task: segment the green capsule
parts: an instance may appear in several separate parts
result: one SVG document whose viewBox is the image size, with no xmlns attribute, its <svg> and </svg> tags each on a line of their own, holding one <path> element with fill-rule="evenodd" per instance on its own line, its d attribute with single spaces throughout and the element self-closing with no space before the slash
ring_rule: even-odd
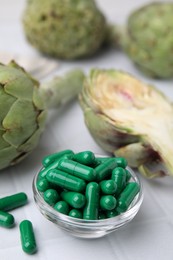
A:
<svg viewBox="0 0 173 260">
<path fill-rule="evenodd" d="M 57 191 L 53 189 L 49 189 L 45 191 L 43 197 L 46 202 L 50 205 L 53 206 L 60 198 L 60 197 Z"/>
<path fill-rule="evenodd" d="M 0 211 L 0 226 L 8 228 L 11 228 L 14 224 L 14 219 L 13 215 L 10 214 L 6 212 Z"/>
<path fill-rule="evenodd" d="M 116 161 L 114 157 L 103 156 L 101 157 L 96 157 L 97 166 L 103 163 L 104 163 L 110 159 L 114 159 Z"/>
<path fill-rule="evenodd" d="M 85 204 L 85 196 L 82 194 L 77 192 L 69 191 L 63 191 L 61 194 L 62 199 L 68 203 L 71 207 L 76 208 L 78 209 L 83 207 Z"/>
<path fill-rule="evenodd" d="M 127 160 L 123 157 L 115 157 L 116 163 L 117 163 L 117 167 L 121 167 L 125 169 L 127 166 Z"/>
<path fill-rule="evenodd" d="M 95 170 L 92 168 L 88 166 L 84 165 L 81 164 L 72 160 L 61 159 L 59 163 L 58 168 L 59 169 L 79 178 L 87 181 L 91 181 L 95 179 L 96 175 Z"/>
<path fill-rule="evenodd" d="M 108 177 L 110 177 L 112 170 L 116 167 L 116 163 L 115 158 L 110 158 L 106 160 L 95 168 L 96 176 L 96 180 L 99 181 L 106 179 Z"/>
<path fill-rule="evenodd" d="M 18 193 L 8 196 L 4 197 L 0 199 L 0 210 L 4 211 L 8 211 L 24 205 L 27 203 L 27 195 L 25 193 L 21 192 L 19 193 Z"/>
<path fill-rule="evenodd" d="M 45 168 L 41 169 L 41 170 L 38 175 L 38 179 L 40 179 L 45 178 L 47 174 L 50 170 L 57 169 L 59 164 L 59 160 L 58 160 L 56 161 L 55 161 L 51 164 Z"/>
<path fill-rule="evenodd" d="M 74 154 L 73 159 L 73 160 L 78 162 L 79 163 L 90 166 L 95 164 L 95 160 L 96 160 L 94 153 L 90 151 L 83 151 L 85 152 L 81 152 Z"/>
<path fill-rule="evenodd" d="M 36 184 L 38 191 L 43 192 L 44 192 L 48 189 L 50 188 L 50 183 L 46 180 L 48 179 L 44 178 L 39 180 L 38 180 Z"/>
<path fill-rule="evenodd" d="M 116 206 L 117 202 L 115 197 L 111 195 L 105 195 L 101 197 L 100 200 L 100 205 L 101 209 L 106 210 L 113 210 Z"/>
<path fill-rule="evenodd" d="M 67 202 L 63 201 L 61 201 L 57 202 L 54 206 L 54 209 L 59 212 L 63 214 L 68 215 L 69 211 L 69 204 L 68 206 Z"/>
<path fill-rule="evenodd" d="M 107 218 L 111 218 L 119 215 L 119 214 L 116 209 L 115 207 L 115 209 L 106 211 L 106 216 Z"/>
<path fill-rule="evenodd" d="M 82 219 L 83 217 L 82 212 L 80 210 L 76 209 L 72 209 L 72 211 L 71 209 L 68 215 L 71 217 Z"/>
<path fill-rule="evenodd" d="M 94 166 L 94 168 L 98 166 L 102 163 L 111 158 L 113 157 L 95 157 L 95 162 L 92 166 L 93 168 Z"/>
<path fill-rule="evenodd" d="M 91 166 L 94 168 L 95 168 L 101 164 L 101 161 L 100 160 L 96 158 L 95 161 L 95 163 Z"/>
<path fill-rule="evenodd" d="M 45 168 L 49 166 L 51 164 L 55 162 L 53 161 L 59 160 L 62 156 L 67 155 L 72 155 L 74 154 L 72 150 L 64 150 L 57 153 L 54 153 L 44 157 L 42 161 L 42 163 Z"/>
<path fill-rule="evenodd" d="M 86 185 L 85 181 L 81 179 L 64 172 L 59 170 L 54 169 L 50 171 L 49 171 L 46 176 L 47 180 L 51 183 L 56 184 L 56 185 L 65 189 L 73 191 L 80 192 L 85 190 Z"/>
<path fill-rule="evenodd" d="M 83 219 L 91 220 L 95 220 L 98 219 L 99 200 L 99 184 L 95 182 L 91 182 L 87 184 L 86 189 L 85 198 L 86 196 L 86 204 L 84 208 L 83 215 Z"/>
<path fill-rule="evenodd" d="M 139 191 L 140 189 L 138 183 L 135 182 L 131 182 L 127 184 L 125 188 L 120 195 L 117 202 L 117 211 L 120 213 L 125 212 L 128 208 L 132 202 Z"/>
<path fill-rule="evenodd" d="M 32 224 L 29 220 L 25 220 L 21 222 L 19 227 L 20 229 L 20 234 L 22 247 L 23 251 L 29 254 L 32 254 L 36 252 L 37 248 L 36 244 L 35 237 Z"/>
<path fill-rule="evenodd" d="M 126 172 L 124 168 L 120 167 L 116 167 L 112 172 L 112 174 L 111 179 L 114 180 L 117 186 L 116 194 L 115 194 L 117 197 L 124 188 L 126 184 Z"/>
<path fill-rule="evenodd" d="M 125 168 L 126 174 L 126 183 L 128 183 L 131 178 L 131 173 L 126 169 Z"/>
<path fill-rule="evenodd" d="M 103 192 L 105 194 L 111 195 L 114 194 L 117 188 L 117 185 L 114 180 L 104 180 L 99 183 L 102 193 Z"/>
<path fill-rule="evenodd" d="M 100 164 L 105 162 L 111 158 L 113 157 L 96 157 L 96 159 L 98 162 Z"/>
</svg>

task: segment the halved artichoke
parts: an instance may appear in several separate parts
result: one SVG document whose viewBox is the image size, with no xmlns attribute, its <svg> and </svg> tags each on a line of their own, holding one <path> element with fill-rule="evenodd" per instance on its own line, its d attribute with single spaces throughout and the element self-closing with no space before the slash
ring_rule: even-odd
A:
<svg viewBox="0 0 173 260">
<path fill-rule="evenodd" d="M 47 108 L 61 105 L 75 97 L 81 88 L 84 76 L 83 72 L 79 70 L 74 70 L 67 73 L 65 77 L 58 77 L 42 85 L 38 81 L 34 79 L 23 69 L 13 61 L 6 65 L 0 64 L 0 170 L 7 167 L 7 166 L 15 164 L 20 161 L 25 157 L 37 146 L 40 136 L 44 129 L 46 120 Z"/>
<path fill-rule="evenodd" d="M 125 26 L 110 26 L 109 31 L 110 37 L 109 41 L 113 43 L 113 45 L 119 44 L 125 52 L 132 60 L 136 64 L 139 69 L 147 75 L 154 78 L 168 78 L 173 77 L 173 57 L 172 53 L 173 47 L 173 3 L 169 2 L 161 2 L 155 3 L 147 4 L 133 11 L 128 17 L 127 22 Z"/>
<path fill-rule="evenodd" d="M 85 79 L 82 91 L 79 97 L 80 103 L 83 110 L 86 124 L 91 134 L 97 143 L 106 151 L 116 155 L 124 157 L 128 160 L 128 164 L 132 167 L 137 167 L 142 174 L 149 178 L 167 175 L 165 174 L 173 175 L 173 105 L 166 96 L 154 87 L 144 83 L 132 76 L 122 71 L 110 70 L 99 70 L 95 69 L 91 71 L 89 76 Z"/>
</svg>

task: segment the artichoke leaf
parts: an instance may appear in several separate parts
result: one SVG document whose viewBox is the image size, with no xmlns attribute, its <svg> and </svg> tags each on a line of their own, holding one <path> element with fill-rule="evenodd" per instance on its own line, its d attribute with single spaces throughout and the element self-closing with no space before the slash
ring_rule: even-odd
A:
<svg viewBox="0 0 173 260">
<path fill-rule="evenodd" d="M 17 147 L 27 140 L 33 133 L 37 128 L 37 124 L 36 120 L 38 113 L 38 111 L 34 109 L 32 102 L 31 102 L 24 100 L 17 100 L 11 107 L 8 113 L 4 119 L 3 122 L 3 126 L 6 131 L 3 136 L 4 140 L 5 140 L 12 145 L 16 147 Z"/>
<path fill-rule="evenodd" d="M 143 164 L 145 165 L 140 165 L 138 168 L 139 172 L 145 177 L 149 179 L 152 179 L 158 177 L 165 177 L 163 176 L 167 175 L 167 171 L 163 165 L 164 164 L 161 164 L 157 162 L 155 163 L 150 163 L 150 165 L 146 164 L 148 165 Z"/>
<path fill-rule="evenodd" d="M 120 157 L 124 157 L 126 158 L 128 162 L 131 167 L 138 167 L 152 158 L 153 157 L 151 157 L 153 153 L 151 148 L 141 143 L 133 143 L 122 147 L 114 151 L 115 156 Z"/>
<path fill-rule="evenodd" d="M 89 130 L 91 134 L 94 138 L 97 143 L 107 151 L 112 153 L 114 151 L 115 147 L 117 148 L 120 146 L 128 144 L 130 142 L 136 142 L 139 140 L 138 136 L 129 135 L 126 131 L 121 129 L 121 131 L 120 132 L 118 128 L 115 128 L 114 124 L 111 124 L 111 121 L 106 117 L 102 114 L 96 113 L 94 113 L 92 109 L 88 108 L 89 109 L 86 109 L 84 113 L 86 125 L 87 125 Z M 105 148 L 106 145 L 106 150 Z"/>
<path fill-rule="evenodd" d="M 5 132 L 4 130 L 0 130 L 0 151 L 4 149 L 5 148 L 9 147 L 10 145 L 4 140 L 3 135 Z"/>
<path fill-rule="evenodd" d="M 45 120 L 47 115 L 46 111 L 43 111 L 38 115 L 37 120 L 38 128 L 36 130 L 31 136 L 28 140 L 21 145 L 19 146 L 17 150 L 23 153 L 30 153 L 37 145 L 40 138 L 40 136 L 44 130 L 45 126 L 45 121 L 47 120 Z"/>
<path fill-rule="evenodd" d="M 7 114 L 9 110 L 12 105 L 16 100 L 16 98 L 6 93 L 4 89 L 3 85 L 0 84 L 0 129 L 4 130 L 2 124 L 2 122 L 4 118 Z"/>
<path fill-rule="evenodd" d="M 0 79 L 1 85 L 5 86 L 4 87 L 4 91 L 10 95 L 17 98 L 24 98 L 28 100 L 32 100 L 33 88 L 33 82 L 27 75 L 27 74 L 22 71 L 22 70 L 15 67 L 0 65 Z"/>
<path fill-rule="evenodd" d="M 12 164 L 13 160 L 21 153 L 19 152 L 17 152 L 15 147 L 11 146 L 10 146 L 8 147 L 7 147 L 3 149 L 0 150 L 1 166 L 2 169 Z"/>
<path fill-rule="evenodd" d="M 4 87 L 4 91 L 12 96 L 16 97 L 17 98 L 24 99 L 30 101 L 32 101 L 33 91 L 34 87 L 33 86 L 33 82 L 27 77 L 22 75 L 18 75 L 18 77 L 17 77 L 11 81 L 8 81 L 8 83 L 6 83 Z"/>
</svg>

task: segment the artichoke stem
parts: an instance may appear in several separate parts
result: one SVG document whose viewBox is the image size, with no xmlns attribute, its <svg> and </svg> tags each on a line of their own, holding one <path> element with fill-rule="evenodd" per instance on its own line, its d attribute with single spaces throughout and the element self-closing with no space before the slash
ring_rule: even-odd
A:
<svg viewBox="0 0 173 260">
<path fill-rule="evenodd" d="M 125 40 L 127 36 L 127 30 L 126 26 L 122 25 L 116 25 L 110 24 L 112 25 L 108 25 L 107 32 L 107 41 L 110 46 L 117 48 L 123 48 L 125 41 Z"/>
<path fill-rule="evenodd" d="M 83 82 L 85 76 L 82 70 L 78 69 L 76 69 L 69 72 L 62 77 L 56 77 L 52 80 L 49 82 L 42 84 L 40 88 L 40 93 L 39 93 L 43 100 L 45 108 L 56 108 L 69 102 L 74 99 L 78 95 L 82 88 Z"/>
</svg>

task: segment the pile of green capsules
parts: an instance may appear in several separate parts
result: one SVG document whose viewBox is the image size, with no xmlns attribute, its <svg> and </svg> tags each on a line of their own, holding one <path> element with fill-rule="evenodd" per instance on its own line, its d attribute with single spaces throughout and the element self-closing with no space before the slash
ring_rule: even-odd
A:
<svg viewBox="0 0 173 260">
<path fill-rule="evenodd" d="M 72 150 L 64 150 L 57 153 L 51 154 L 45 157 L 42 162 L 43 167 L 39 173 L 36 184 L 38 190 L 43 197 L 46 203 L 50 205 L 57 211 L 75 218 L 78 218 L 88 220 L 94 220 L 110 218 L 118 215 L 126 211 L 140 190 L 139 184 L 132 180 L 131 175 L 127 168 L 127 162 L 125 158 L 115 157 L 96 157 L 94 153 L 90 151 L 83 151 L 75 154 Z"/>
</svg>

